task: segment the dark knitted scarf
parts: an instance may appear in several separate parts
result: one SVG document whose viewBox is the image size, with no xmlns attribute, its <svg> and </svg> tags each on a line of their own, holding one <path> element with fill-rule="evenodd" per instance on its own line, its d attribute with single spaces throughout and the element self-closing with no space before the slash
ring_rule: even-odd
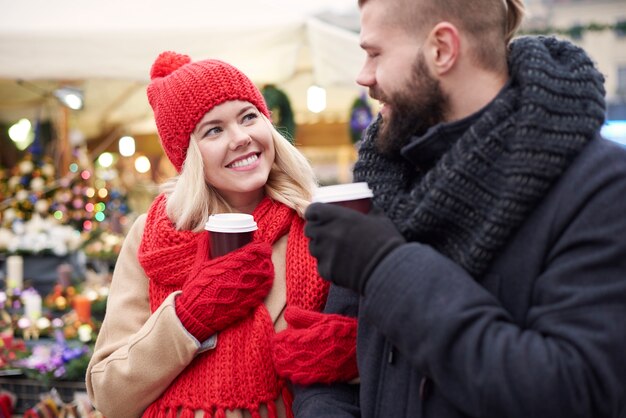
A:
<svg viewBox="0 0 626 418">
<path fill-rule="evenodd" d="M 519 39 L 511 44 L 509 55 L 510 83 L 463 134 L 435 161 L 424 169 L 400 157 L 388 157 L 377 153 L 373 142 L 378 130 L 378 120 L 370 126 L 363 139 L 354 171 L 355 181 L 367 181 L 374 192 L 374 201 L 392 220 L 407 240 L 427 243 L 460 265 L 476 279 L 482 276 L 498 252 L 589 141 L 596 135 L 604 120 L 604 80 L 584 51 L 570 43 L 552 38 L 528 37 Z"/>
</svg>

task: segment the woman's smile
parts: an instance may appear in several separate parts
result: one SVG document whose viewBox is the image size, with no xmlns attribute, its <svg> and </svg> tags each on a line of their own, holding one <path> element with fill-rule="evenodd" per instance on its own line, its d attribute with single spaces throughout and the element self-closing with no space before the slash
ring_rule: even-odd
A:
<svg viewBox="0 0 626 418">
<path fill-rule="evenodd" d="M 251 170 L 257 167 L 260 163 L 259 157 L 261 153 L 249 153 L 243 156 L 237 158 L 225 166 L 228 168 L 233 169 L 237 171 L 246 171 Z"/>
</svg>

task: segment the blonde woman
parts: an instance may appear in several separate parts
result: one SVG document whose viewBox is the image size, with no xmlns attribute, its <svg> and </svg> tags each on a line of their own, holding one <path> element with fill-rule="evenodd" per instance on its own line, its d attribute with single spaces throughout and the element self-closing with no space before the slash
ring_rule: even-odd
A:
<svg viewBox="0 0 626 418">
<path fill-rule="evenodd" d="M 87 373 L 87 390 L 96 408 L 108 417 L 292 417 L 290 383 L 305 384 L 347 381 L 357 376 L 355 355 L 356 323 L 354 319 L 321 313 L 329 286 L 318 276 L 304 236 L 302 215 L 317 184 L 307 160 L 272 126 L 265 101 L 256 86 L 235 67 L 217 60 L 192 61 L 188 56 L 167 51 L 161 54 L 153 64 L 148 92 L 163 149 L 180 175 L 166 182 L 146 215 L 140 216 L 128 234 L 114 272 L 106 314 Z M 210 214 L 227 212 L 252 213 L 259 227 L 252 242 L 222 257 L 212 257 L 207 233 L 202 229 Z"/>
</svg>

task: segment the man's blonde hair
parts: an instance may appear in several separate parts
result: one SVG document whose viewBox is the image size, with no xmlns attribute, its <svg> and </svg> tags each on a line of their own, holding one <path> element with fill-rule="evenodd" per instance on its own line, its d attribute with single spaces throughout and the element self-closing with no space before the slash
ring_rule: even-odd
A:
<svg viewBox="0 0 626 418">
<path fill-rule="evenodd" d="M 415 31 L 423 35 L 425 30 L 430 30 L 437 22 L 447 21 L 453 24 L 466 33 L 471 44 L 472 57 L 478 65 L 488 70 L 499 71 L 505 71 L 506 64 L 507 47 L 521 25 L 525 12 L 525 7 L 522 0 L 368 0 L 359 0 L 359 6 L 376 1 L 384 2 L 387 7 L 385 14 L 390 24 L 401 25 L 410 31 Z"/>
<path fill-rule="evenodd" d="M 167 204 L 166 208 L 168 216 L 179 230 L 202 231 L 210 214 L 230 212 L 234 211 L 218 192 L 211 186 L 206 183 L 202 158 L 198 145 L 192 136 L 180 175 L 170 179 L 161 186 L 161 191 L 167 195 Z M 301 217 L 310 202 L 313 191 L 317 184 L 313 170 L 305 157 L 277 131 L 268 119 L 262 115 L 263 120 L 270 126 L 275 150 L 275 160 L 270 171 L 265 188 L 265 195 L 294 209 Z"/>
</svg>

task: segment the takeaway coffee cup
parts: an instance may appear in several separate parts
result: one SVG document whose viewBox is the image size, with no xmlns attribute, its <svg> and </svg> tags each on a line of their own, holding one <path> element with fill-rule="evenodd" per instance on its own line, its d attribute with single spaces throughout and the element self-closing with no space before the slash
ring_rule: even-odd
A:
<svg viewBox="0 0 626 418">
<path fill-rule="evenodd" d="M 240 213 L 225 213 L 221 214 L 210 215 L 209 219 L 205 225 L 205 229 L 210 232 L 210 251 L 212 258 L 219 257 L 243 246 L 251 241 L 255 230 L 257 230 L 257 225 L 252 215 Z"/>
<path fill-rule="evenodd" d="M 370 211 L 373 194 L 366 182 L 358 182 L 356 183 L 351 183 L 328 186 L 318 188 L 312 199 L 313 202 L 331 203 L 346 207 L 365 213 Z"/>
</svg>

